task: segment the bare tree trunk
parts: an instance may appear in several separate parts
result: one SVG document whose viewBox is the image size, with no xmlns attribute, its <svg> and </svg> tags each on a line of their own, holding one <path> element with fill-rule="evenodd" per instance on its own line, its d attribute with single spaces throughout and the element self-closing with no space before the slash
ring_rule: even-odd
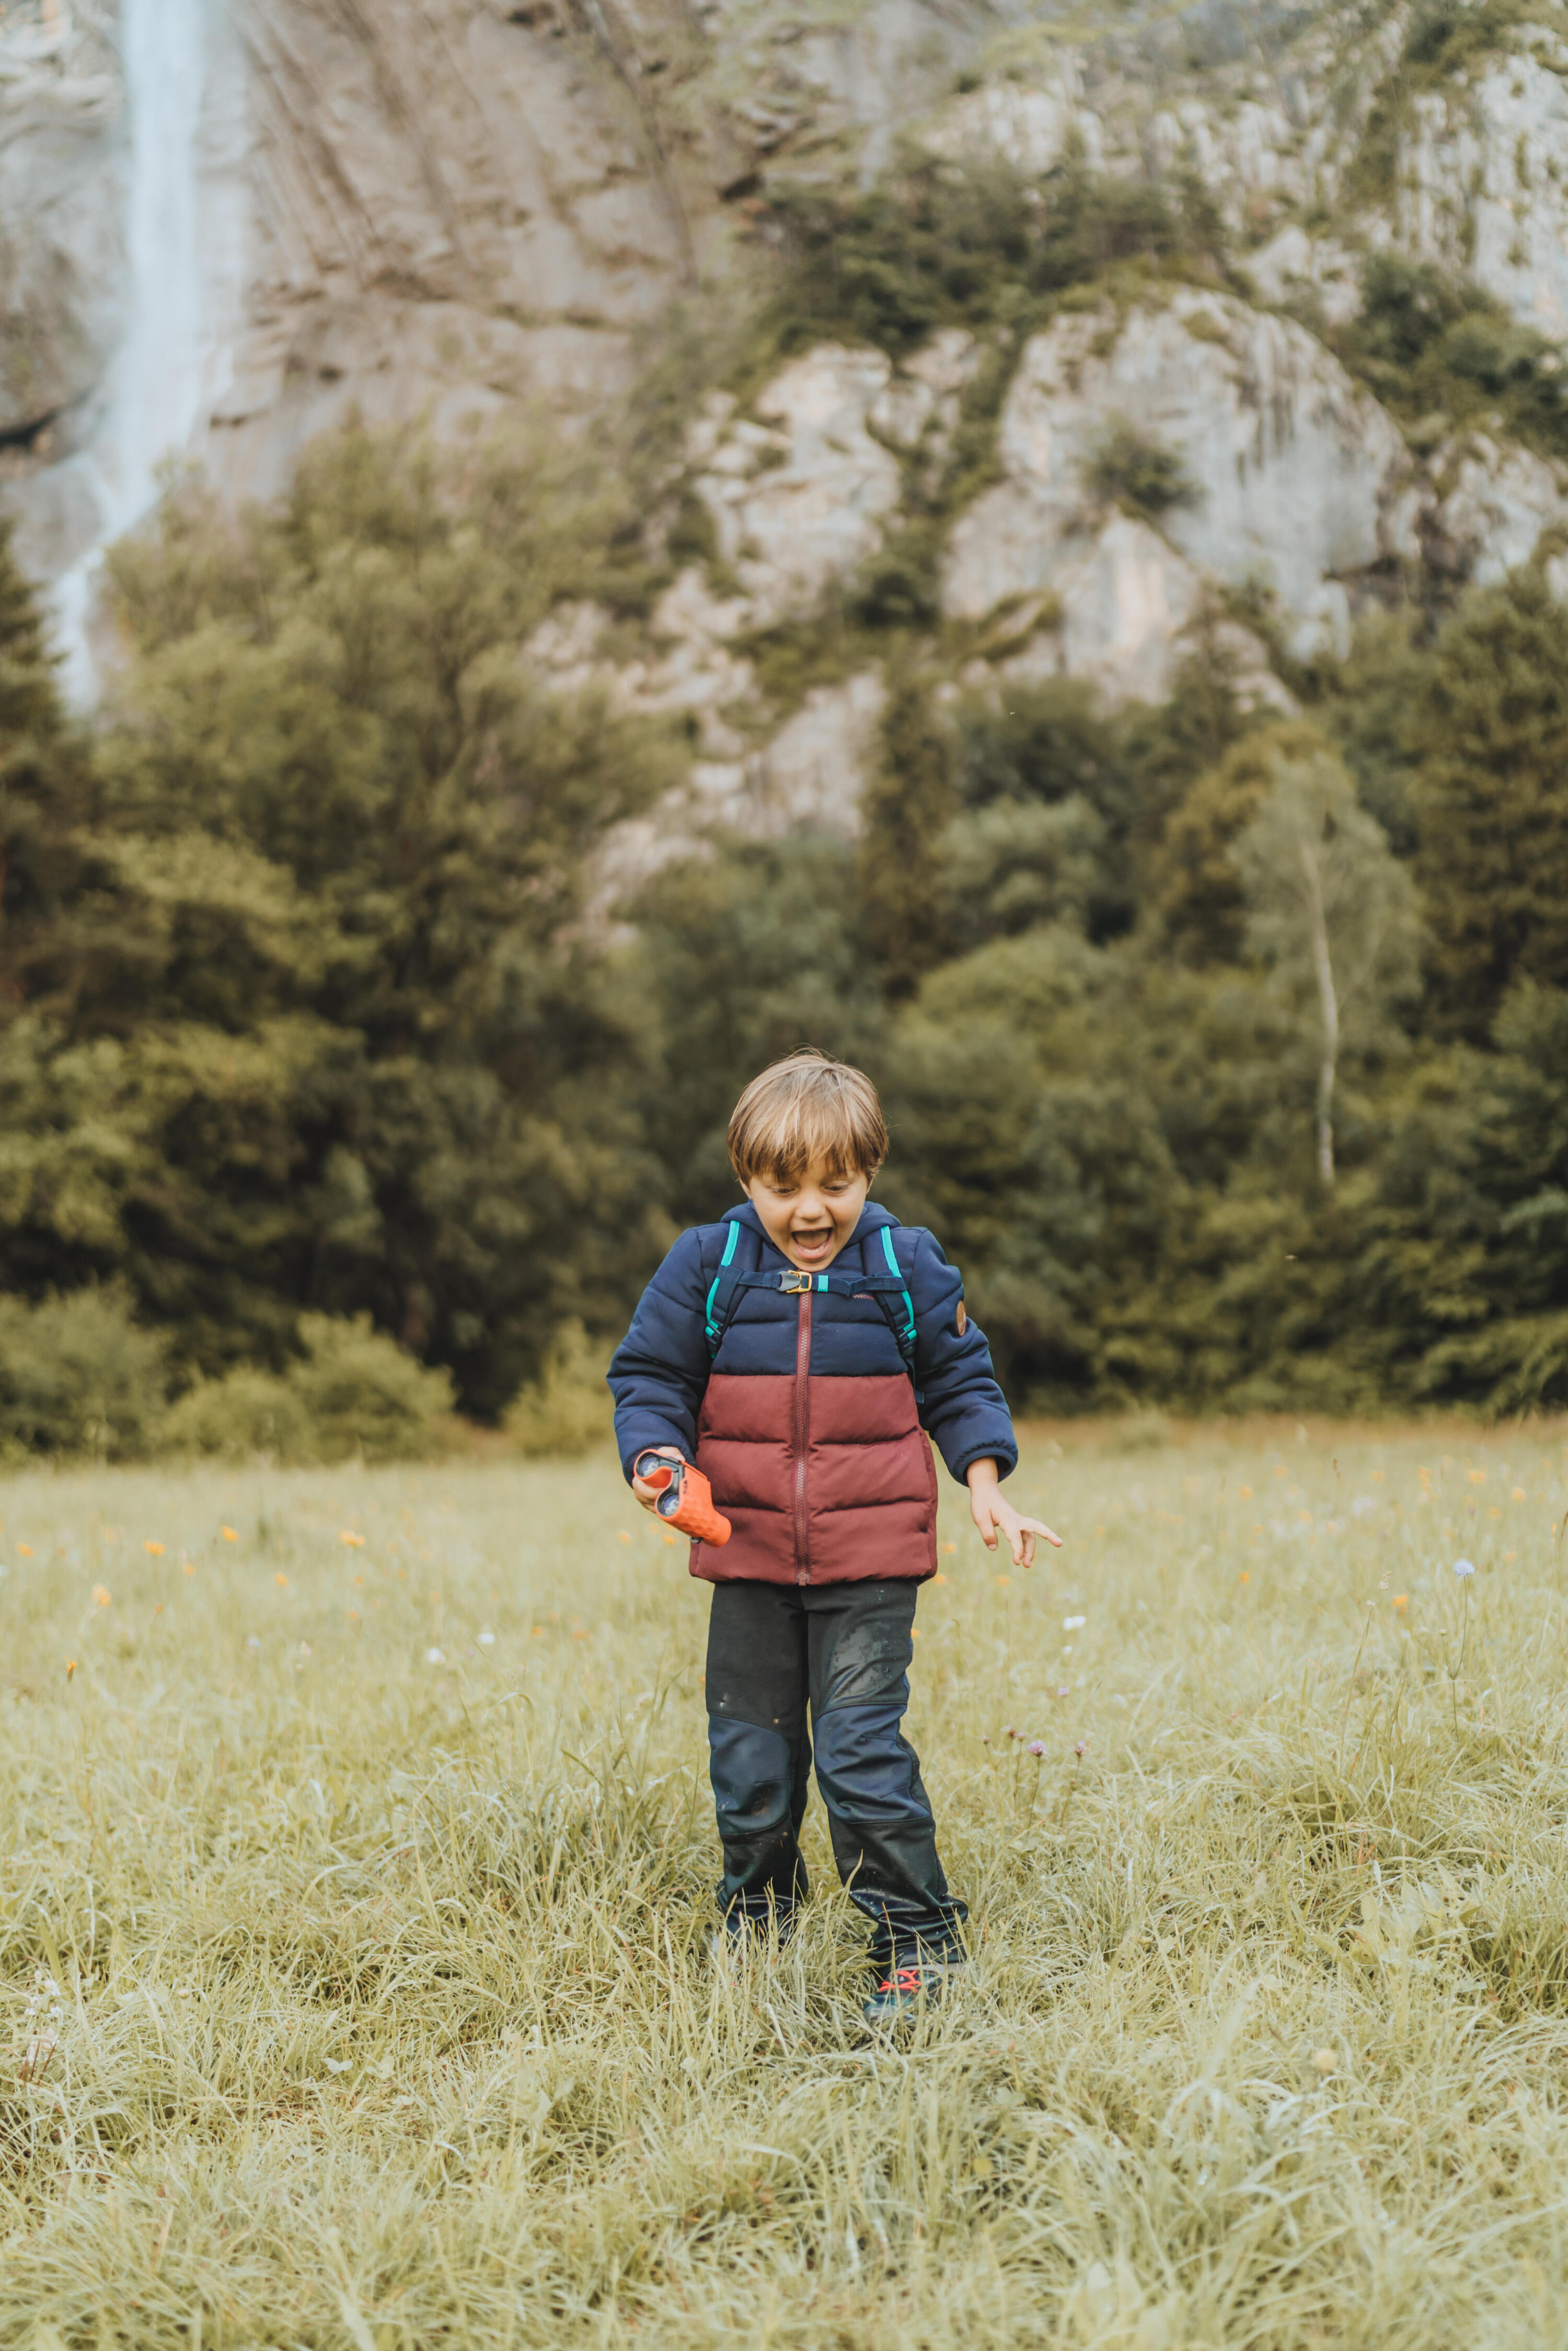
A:
<svg viewBox="0 0 1568 2351">
<path fill-rule="evenodd" d="M 1322 1023 L 1322 1049 L 1318 1084 L 1317 1114 L 1318 1172 L 1324 1189 L 1333 1189 L 1335 1180 L 1333 1114 L 1339 1037 L 1339 1008 L 1326 925 L 1320 870 L 1311 842 L 1303 837 L 1300 844 L 1306 883 L 1306 900 Z"/>
</svg>

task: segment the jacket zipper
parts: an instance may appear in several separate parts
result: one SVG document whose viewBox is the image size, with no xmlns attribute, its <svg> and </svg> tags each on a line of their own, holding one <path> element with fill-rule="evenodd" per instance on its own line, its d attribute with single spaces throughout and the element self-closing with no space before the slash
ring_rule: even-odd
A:
<svg viewBox="0 0 1568 2351">
<path fill-rule="evenodd" d="M 794 1405 L 795 1466 L 794 1479 L 794 1527 L 797 1583 L 803 1584 L 809 1582 L 807 1502 L 807 1457 L 811 1319 L 811 1291 L 804 1290 L 800 1294 Z"/>
</svg>

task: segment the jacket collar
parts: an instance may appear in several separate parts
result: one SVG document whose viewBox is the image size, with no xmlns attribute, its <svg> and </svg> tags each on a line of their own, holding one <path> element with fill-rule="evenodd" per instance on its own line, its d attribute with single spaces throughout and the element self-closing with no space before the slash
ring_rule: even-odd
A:
<svg viewBox="0 0 1568 2351">
<path fill-rule="evenodd" d="M 836 1266 L 846 1251 L 883 1227 L 897 1227 L 900 1220 L 881 1206 L 869 1199 L 846 1246 L 831 1262 Z M 789 1262 L 768 1238 L 759 1217 L 750 1200 L 744 1200 L 727 1211 L 722 1223 L 737 1222 L 758 1236 L 764 1249 L 782 1264 Z"/>
</svg>

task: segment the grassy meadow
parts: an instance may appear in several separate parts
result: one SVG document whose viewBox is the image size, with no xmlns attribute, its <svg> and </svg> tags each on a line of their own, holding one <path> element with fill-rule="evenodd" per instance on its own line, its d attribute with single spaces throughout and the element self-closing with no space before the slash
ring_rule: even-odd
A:
<svg viewBox="0 0 1568 2351">
<path fill-rule="evenodd" d="M 1226 2346 L 1555 2345 L 1568 2339 L 1568 1604 L 1563 1592 L 1568 1428 L 1306 1429 L 1289 1422 L 1189 1432 L 1141 1424 L 1031 1432 L 1016 1487 L 1069 1541 L 1031 1574 L 998 1567 L 946 1489 L 942 1580 L 921 1595 L 912 1729 L 937 1808 L 949 1876 L 972 1904 L 975 1968 L 904 2045 L 867 2042 L 857 1922 L 834 1885 L 818 1805 L 808 1820 L 817 1896 L 796 1944 L 734 1971 L 709 1958 L 715 1854 L 700 1694 L 706 1598 L 675 1545 L 630 1504 L 612 1464 L 23 1475 L 0 1485 L 5 2060 L 0 2080 L 0 2351 L 109 2346 L 411 2351 L 434 2346 Z M 40 1963 L 58 1982 L 57 2047 L 40 2080 L 22 2080 L 29 1989 Z"/>
</svg>

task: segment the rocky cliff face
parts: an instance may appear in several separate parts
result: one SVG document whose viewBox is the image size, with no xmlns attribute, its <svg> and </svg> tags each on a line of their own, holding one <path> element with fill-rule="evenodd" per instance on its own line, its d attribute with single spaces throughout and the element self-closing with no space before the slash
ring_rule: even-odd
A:
<svg viewBox="0 0 1568 2351">
<path fill-rule="evenodd" d="M 873 658 L 768 695 L 749 650 L 767 631 L 807 624 L 897 542 L 943 463 L 977 377 L 1006 363 L 988 485 L 939 520 L 931 662 L 955 685 L 1065 672 L 1119 695 L 1159 696 L 1192 645 L 1222 643 L 1249 692 L 1289 701 L 1270 662 L 1343 645 L 1359 611 L 1437 581 L 1485 580 L 1556 543 L 1568 520 L 1568 475 L 1547 445 L 1523 446 L 1498 412 L 1413 420 L 1375 371 L 1346 365 L 1372 259 L 1423 262 L 1553 346 L 1568 337 L 1568 12 L 1552 0 L 1534 23 L 1512 5 L 1201 5 L 1070 10 L 1046 0 L 183 0 L 204 9 L 202 115 L 190 164 L 199 190 L 205 391 L 191 447 L 229 496 L 275 492 L 310 438 L 356 407 L 374 423 L 421 416 L 455 439 L 542 401 L 570 422 L 618 400 L 680 297 L 740 298 L 760 265 L 748 235 L 769 194 L 789 181 L 871 179 L 904 137 L 956 168 L 993 157 L 1039 182 L 1043 204 L 1064 171 L 1204 191 L 1229 276 L 1225 285 L 1115 284 L 1011 346 L 950 325 L 898 355 L 838 336 L 800 351 L 742 397 L 717 386 L 698 407 L 669 497 L 693 500 L 712 522 L 712 555 L 680 570 L 650 615 L 638 655 L 591 606 L 556 614 L 529 653 L 553 681 L 601 676 L 633 706 L 687 714 L 698 750 L 680 826 L 722 818 L 764 831 L 805 820 L 851 826 L 885 688 Z M 101 528 L 89 477 L 127 329 L 126 218 L 140 154 L 122 99 L 124 26 L 108 0 L 16 0 L 0 24 L 0 470 L 34 569 L 62 574 Z M 1164 490 L 1139 501 L 1102 461 L 1107 433 L 1161 458 Z"/>
<path fill-rule="evenodd" d="M 443 436 L 483 429 L 516 402 L 538 395 L 566 410 L 601 404 L 628 382 L 632 330 L 656 318 L 694 265 L 679 199 L 644 142 L 635 108 L 547 9 L 498 5 L 425 7 L 412 0 L 322 7 L 297 0 L 245 0 L 238 19 L 246 56 L 249 104 L 242 167 L 253 193 L 245 322 L 229 389 L 215 408 L 210 460 L 226 484 L 267 493 L 286 477 L 301 445 L 355 404 L 374 423 L 426 413 Z"/>
<path fill-rule="evenodd" d="M 307 441 L 355 406 L 377 423 L 426 414 L 443 435 L 482 428 L 509 405 L 537 396 L 567 410 L 602 403 L 627 381 L 632 330 L 658 314 L 692 264 L 679 206 L 641 138 L 636 110 L 549 10 L 381 0 L 374 9 L 282 0 L 214 0 L 199 13 L 204 71 L 199 141 L 191 158 L 204 227 L 222 215 L 226 234 L 206 238 L 202 265 L 214 361 L 193 450 L 234 495 L 275 492 Z M 126 308 L 124 217 L 136 160 L 115 44 L 116 22 L 59 5 L 0 42 L 0 198 L 7 319 L 0 401 L 26 552 L 47 577 L 74 559 L 91 517 L 38 476 L 94 444 Z"/>
<path fill-rule="evenodd" d="M 11 11 L 0 22 L 0 482 L 16 487 L 68 454 L 75 421 L 88 410 L 126 327 L 129 288 L 124 227 L 126 199 L 120 75 L 110 21 L 65 16 L 57 10 L 47 16 Z M 52 571 L 47 542 L 32 550 L 37 569 Z"/>
<path fill-rule="evenodd" d="M 632 378 L 634 337 L 722 261 L 724 193 L 789 131 L 863 131 L 873 155 L 964 49 L 938 8 L 896 0 L 789 42 L 789 98 L 757 68 L 766 40 L 743 10 L 720 41 L 717 10 L 674 0 L 185 0 L 203 54 L 201 127 L 189 161 L 202 230 L 206 392 L 190 449 L 231 495 L 272 494 L 311 437 L 355 408 L 375 424 L 424 416 L 444 438 L 483 430 L 520 404 L 541 401 L 567 417 L 603 408 Z M 95 446 L 131 299 L 125 228 L 139 154 L 170 135 L 153 107 L 139 126 L 127 108 L 122 54 L 132 11 L 155 14 L 166 0 L 14 0 L 0 18 L 0 450 L 26 559 L 45 579 L 66 569 L 95 527 L 89 484 L 68 461 Z"/>
</svg>

